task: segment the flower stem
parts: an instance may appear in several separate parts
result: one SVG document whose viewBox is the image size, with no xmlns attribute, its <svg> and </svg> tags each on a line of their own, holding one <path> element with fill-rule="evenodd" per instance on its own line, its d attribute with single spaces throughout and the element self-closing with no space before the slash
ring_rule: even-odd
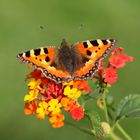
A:
<svg viewBox="0 0 140 140">
<path fill-rule="evenodd" d="M 104 107 L 105 117 L 107 122 L 109 122 L 108 111 L 107 111 L 106 98 L 106 93 L 104 91 L 103 96 Z"/>
<path fill-rule="evenodd" d="M 122 140 L 113 132 L 111 132 L 110 137 L 112 140 Z"/>
<path fill-rule="evenodd" d="M 118 129 L 123 135 L 127 140 L 132 140 L 132 139 L 126 132 L 120 125 L 119 123 L 116 123 L 116 126 Z"/>
<path fill-rule="evenodd" d="M 68 121 L 65 121 L 66 124 L 71 125 L 71 126 L 76 128 L 85 133 L 89 134 L 93 136 L 95 136 L 94 131 L 91 130 L 87 128 L 81 127 L 75 124 Z"/>
</svg>

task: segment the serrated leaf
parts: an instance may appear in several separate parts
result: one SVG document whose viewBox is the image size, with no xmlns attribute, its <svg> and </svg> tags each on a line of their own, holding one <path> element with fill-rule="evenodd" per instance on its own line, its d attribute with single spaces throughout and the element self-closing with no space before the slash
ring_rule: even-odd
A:
<svg viewBox="0 0 140 140">
<path fill-rule="evenodd" d="M 89 111 L 91 112 L 87 111 L 86 113 L 90 120 L 92 124 L 92 129 L 94 130 L 95 134 L 95 136 L 99 139 L 103 139 L 104 135 L 103 128 L 102 130 L 101 124 L 101 120 L 99 114 L 97 112 Z"/>
<path fill-rule="evenodd" d="M 117 108 L 116 113 L 116 121 L 123 118 L 129 118 L 127 117 L 136 118 L 136 117 L 139 118 L 140 116 L 140 95 L 130 95 L 128 96 L 127 96 L 123 99 L 121 100 Z"/>
</svg>

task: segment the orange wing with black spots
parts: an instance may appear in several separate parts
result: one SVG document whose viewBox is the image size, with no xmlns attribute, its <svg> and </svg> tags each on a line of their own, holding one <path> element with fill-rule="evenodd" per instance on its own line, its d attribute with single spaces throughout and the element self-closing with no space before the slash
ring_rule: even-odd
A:
<svg viewBox="0 0 140 140">
<path fill-rule="evenodd" d="M 56 59 L 58 50 L 56 49 L 58 48 L 46 48 L 40 47 L 42 48 L 34 49 L 33 49 L 24 53 L 21 53 L 17 56 L 21 61 L 31 63 L 41 70 L 47 78 L 49 78 L 57 82 L 65 81 L 66 78 L 67 80 L 71 78 L 70 74 L 66 71 L 60 70 L 62 69 L 57 69 L 56 64 L 54 66 L 54 63 Z"/>
<path fill-rule="evenodd" d="M 83 66 L 77 70 L 75 71 L 73 75 L 74 79 L 80 79 L 78 80 L 84 79 L 88 79 L 86 78 L 92 77 L 92 76 L 98 68 L 99 66 L 99 61 L 105 57 L 106 57 L 107 54 L 114 48 L 115 40 L 111 39 L 104 40 L 96 39 L 98 40 L 84 41 L 86 42 L 77 43 L 74 47 L 74 48 L 76 51 L 81 53 L 84 58 L 86 58 Z"/>
</svg>

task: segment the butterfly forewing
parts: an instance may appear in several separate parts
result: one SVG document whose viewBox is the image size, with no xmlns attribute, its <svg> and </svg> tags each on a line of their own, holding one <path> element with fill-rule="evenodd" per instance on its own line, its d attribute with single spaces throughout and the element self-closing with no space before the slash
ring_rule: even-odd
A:
<svg viewBox="0 0 140 140">
<path fill-rule="evenodd" d="M 20 59 L 24 62 L 24 61 L 30 63 L 31 63 L 36 66 L 43 72 L 45 76 L 51 79 L 56 81 L 57 82 L 65 81 L 68 77 L 68 79 L 70 78 L 70 74 L 67 72 L 60 69 L 57 69 L 56 66 L 52 65 L 54 62 L 57 56 L 57 49 L 55 48 L 50 47 L 50 48 L 45 47 L 47 48 L 40 47 L 42 48 L 34 49 L 33 49 L 24 53 L 19 54 L 18 57 Z"/>
<path fill-rule="evenodd" d="M 105 57 L 114 47 L 115 40 L 111 39 L 104 40 L 96 39 L 98 40 L 94 40 L 82 42 L 75 45 L 75 49 L 78 50 L 81 54 L 82 52 L 83 57 L 87 58 L 87 60 L 83 66 L 79 69 L 76 72 L 75 70 L 73 77 L 74 75 L 75 79 L 86 79 L 92 76 L 98 68 L 99 66 L 99 61 Z"/>
</svg>

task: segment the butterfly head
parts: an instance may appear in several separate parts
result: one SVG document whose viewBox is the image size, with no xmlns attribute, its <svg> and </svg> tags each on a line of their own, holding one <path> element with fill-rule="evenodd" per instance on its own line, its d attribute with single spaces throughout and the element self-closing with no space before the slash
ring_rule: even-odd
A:
<svg viewBox="0 0 140 140">
<path fill-rule="evenodd" d="M 61 46 L 60 44 L 60 49 L 58 49 L 62 52 L 63 52 L 64 55 L 66 55 L 64 54 L 70 51 L 70 48 L 68 44 L 65 39 L 62 39 Z"/>
<path fill-rule="evenodd" d="M 67 46 L 68 44 L 65 39 L 62 39 L 61 46 Z"/>
</svg>

